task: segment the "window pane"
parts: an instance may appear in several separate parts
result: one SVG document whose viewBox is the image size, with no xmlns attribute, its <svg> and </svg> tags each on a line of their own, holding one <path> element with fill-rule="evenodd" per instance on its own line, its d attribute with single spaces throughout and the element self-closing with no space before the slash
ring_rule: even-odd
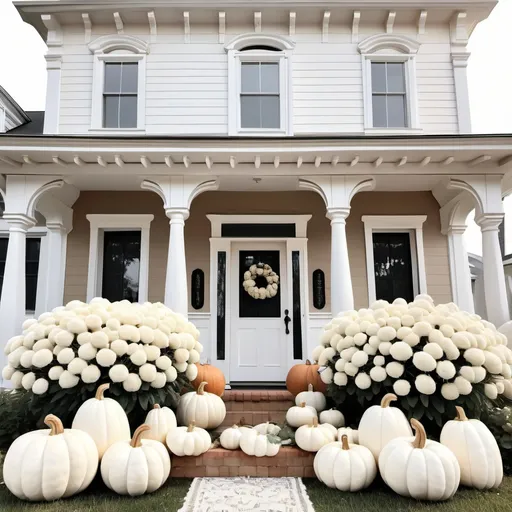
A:
<svg viewBox="0 0 512 512">
<path fill-rule="evenodd" d="M 279 63 L 261 63 L 261 92 L 272 93 L 279 93 Z"/>
<path fill-rule="evenodd" d="M 261 128 L 260 100 L 260 96 L 241 96 L 241 128 Z"/>
<path fill-rule="evenodd" d="M 103 126 L 106 128 L 119 128 L 119 96 L 104 96 L 104 121 Z"/>
<path fill-rule="evenodd" d="M 241 70 L 241 93 L 256 93 L 260 92 L 260 63 L 242 63 Z"/>
<path fill-rule="evenodd" d="M 121 75 L 121 63 L 105 63 L 105 76 L 104 93 L 120 93 Z"/>
<path fill-rule="evenodd" d="M 280 128 L 280 100 L 279 96 L 264 96 L 260 97 L 261 105 L 262 128 L 271 128 L 276 129 Z"/>
<path fill-rule="evenodd" d="M 132 93 L 137 94 L 138 90 L 138 63 L 122 63 L 121 88 L 121 92 L 126 93 Z"/>
<path fill-rule="evenodd" d="M 378 63 L 372 62 L 371 66 L 371 70 L 372 92 L 386 92 L 386 63 Z"/>
<path fill-rule="evenodd" d="M 407 126 L 406 118 L 405 101 L 405 95 L 391 95 L 387 97 L 388 126 L 389 127 L 402 128 Z"/>
<path fill-rule="evenodd" d="M 404 63 L 387 63 L 387 82 L 388 92 L 405 92 L 404 67 Z"/>
<path fill-rule="evenodd" d="M 373 127 L 387 127 L 386 104 L 386 95 L 373 95 L 372 101 L 373 103 Z"/>
<path fill-rule="evenodd" d="M 120 96 L 120 121 L 119 128 L 137 128 L 137 96 Z"/>
</svg>

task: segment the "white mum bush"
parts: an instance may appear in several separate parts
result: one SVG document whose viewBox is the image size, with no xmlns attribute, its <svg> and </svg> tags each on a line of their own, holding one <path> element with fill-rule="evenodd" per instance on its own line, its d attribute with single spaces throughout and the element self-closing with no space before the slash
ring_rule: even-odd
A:
<svg viewBox="0 0 512 512">
<path fill-rule="evenodd" d="M 439 420 L 446 413 L 449 417 L 452 407 L 446 407 L 447 400 L 452 406 L 462 404 L 471 411 L 481 406 L 478 396 L 494 400 L 500 397 L 512 401 L 512 352 L 507 345 L 507 337 L 494 326 L 477 315 L 462 311 L 453 303 L 436 306 L 430 296 L 419 294 L 411 304 L 400 298 L 391 303 L 379 300 L 366 309 L 345 312 L 334 319 L 324 328 L 319 345 L 313 351 L 313 359 L 326 369 L 320 374 L 325 384 L 331 384 L 330 393 L 337 404 L 356 399 L 362 407 L 365 402 L 373 402 L 385 393 L 392 392 L 400 397 L 401 406 L 410 411 L 418 411 L 418 406 L 430 419 Z"/>
</svg>

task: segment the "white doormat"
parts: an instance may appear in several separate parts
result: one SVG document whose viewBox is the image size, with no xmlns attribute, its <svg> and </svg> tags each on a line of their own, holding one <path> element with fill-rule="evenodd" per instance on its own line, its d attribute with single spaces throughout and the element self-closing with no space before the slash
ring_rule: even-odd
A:
<svg viewBox="0 0 512 512">
<path fill-rule="evenodd" d="M 237 478 L 195 478 L 192 483 L 183 506 L 178 512 L 299 512 L 315 512 L 301 478 Z"/>
</svg>

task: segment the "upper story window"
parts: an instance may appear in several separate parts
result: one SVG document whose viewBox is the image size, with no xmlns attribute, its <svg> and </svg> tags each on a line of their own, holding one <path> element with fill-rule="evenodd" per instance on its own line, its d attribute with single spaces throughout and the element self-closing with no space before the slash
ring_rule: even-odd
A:
<svg viewBox="0 0 512 512">
<path fill-rule="evenodd" d="M 291 57 L 292 43 L 281 37 L 250 34 L 238 37 L 227 46 L 228 58 L 229 85 L 228 89 L 229 129 L 229 135 L 292 135 Z"/>
<path fill-rule="evenodd" d="M 385 34 L 370 37 L 361 42 L 358 47 L 362 57 L 364 108 L 365 131 L 370 132 L 419 131 L 420 129 L 417 100 L 417 91 L 415 67 L 415 58 L 420 44 L 408 37 Z"/>
<path fill-rule="evenodd" d="M 94 55 L 93 84 L 93 91 L 91 121 L 91 131 L 143 131 L 145 127 L 145 97 L 146 57 L 149 52 L 149 45 L 144 41 L 135 37 L 120 35 L 102 36 L 89 44 L 89 48 Z"/>
</svg>

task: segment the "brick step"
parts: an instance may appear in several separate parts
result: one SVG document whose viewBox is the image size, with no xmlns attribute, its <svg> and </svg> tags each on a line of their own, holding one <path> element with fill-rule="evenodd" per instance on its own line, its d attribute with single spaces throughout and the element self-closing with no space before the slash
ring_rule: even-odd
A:
<svg viewBox="0 0 512 512">
<path fill-rule="evenodd" d="M 315 454 L 307 452 L 295 447 L 283 446 L 275 457 L 255 457 L 247 455 L 240 450 L 226 450 L 222 448 L 215 448 L 198 457 L 182 457 L 172 456 L 171 477 L 180 478 L 188 478 L 209 476 L 214 477 L 301 477 L 310 478 L 315 477 L 313 463 Z"/>
</svg>

